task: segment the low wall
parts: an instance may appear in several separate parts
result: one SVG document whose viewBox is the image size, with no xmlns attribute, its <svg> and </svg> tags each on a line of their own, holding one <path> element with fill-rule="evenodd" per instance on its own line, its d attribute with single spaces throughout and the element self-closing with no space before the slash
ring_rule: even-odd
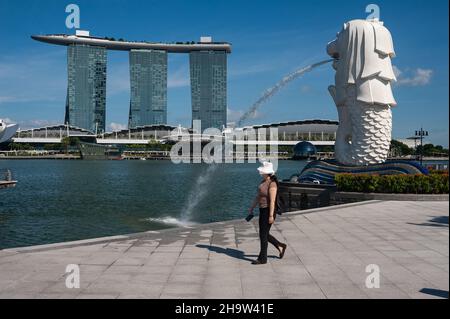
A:
<svg viewBox="0 0 450 319">
<path fill-rule="evenodd" d="M 327 185 L 301 184 L 288 182 L 280 182 L 280 196 L 282 196 L 287 206 L 289 211 L 296 211 L 344 204 L 374 200 L 393 201 L 449 201 L 449 194 L 398 194 L 366 193 L 344 192 L 339 192 L 335 186 Z"/>
<path fill-rule="evenodd" d="M 12 155 L 8 156 L 0 156 L 0 160 L 77 160 L 81 159 L 81 157 L 77 155 L 68 155 L 59 154 L 55 155 L 29 155 L 19 156 L 21 155 L 15 156 Z"/>
<path fill-rule="evenodd" d="M 286 182 L 280 182 L 280 196 L 282 196 L 285 202 L 288 207 L 289 211 L 294 211 L 310 209 L 324 207 L 332 205 L 332 194 L 336 192 L 336 187 L 328 185 L 301 184 Z"/>
</svg>

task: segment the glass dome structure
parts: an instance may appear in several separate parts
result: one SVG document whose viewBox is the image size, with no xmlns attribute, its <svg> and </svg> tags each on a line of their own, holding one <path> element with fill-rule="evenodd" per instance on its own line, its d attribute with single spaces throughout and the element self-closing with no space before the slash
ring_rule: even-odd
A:
<svg viewBox="0 0 450 319">
<path fill-rule="evenodd" d="M 309 142 L 304 141 L 295 145 L 293 149 L 294 156 L 294 159 L 306 159 L 312 156 L 313 156 L 317 153 L 317 149 L 316 148 L 313 144 Z"/>
</svg>

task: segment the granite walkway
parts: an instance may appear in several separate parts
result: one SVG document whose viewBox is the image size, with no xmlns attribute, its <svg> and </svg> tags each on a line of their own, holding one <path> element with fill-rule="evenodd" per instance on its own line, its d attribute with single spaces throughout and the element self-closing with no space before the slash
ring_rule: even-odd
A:
<svg viewBox="0 0 450 319">
<path fill-rule="evenodd" d="M 288 213 L 278 219 L 272 234 L 289 245 L 284 259 L 276 259 L 277 251 L 269 246 L 269 264 L 260 266 L 250 265 L 259 250 L 256 222 L 234 221 L 107 238 L 78 242 L 0 251 L 0 298 L 375 298 L 448 298 L 449 282 L 449 202 L 399 202 L 373 201 L 371 202 L 320 209 L 301 213 Z M 65 286 L 67 264 L 77 264 L 80 268 L 80 288 L 69 289 Z M 366 288 L 366 267 L 373 264 L 380 269 L 380 288 Z"/>
</svg>

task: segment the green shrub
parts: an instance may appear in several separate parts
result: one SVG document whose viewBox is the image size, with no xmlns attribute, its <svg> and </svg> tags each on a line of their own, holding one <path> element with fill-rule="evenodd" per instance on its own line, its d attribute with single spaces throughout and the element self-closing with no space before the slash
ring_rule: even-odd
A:
<svg viewBox="0 0 450 319">
<path fill-rule="evenodd" d="M 359 174 L 337 174 L 335 177 L 335 182 L 339 191 L 348 192 L 377 193 L 415 194 L 449 194 L 449 176 L 447 171 L 442 173 L 435 173 L 428 175 L 381 175 Z"/>
<path fill-rule="evenodd" d="M 436 170 L 433 169 L 429 170 L 430 175 L 431 174 L 442 175 L 448 175 L 449 173 L 449 171 L 447 170 Z"/>
</svg>

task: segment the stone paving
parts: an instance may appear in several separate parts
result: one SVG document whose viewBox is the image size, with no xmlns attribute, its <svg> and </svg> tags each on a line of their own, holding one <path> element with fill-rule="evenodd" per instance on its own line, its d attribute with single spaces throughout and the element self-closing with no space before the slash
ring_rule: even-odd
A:
<svg viewBox="0 0 450 319">
<path fill-rule="evenodd" d="M 0 251 L 0 298 L 389 298 L 448 298 L 449 280 L 449 202 L 401 202 L 374 201 L 286 214 L 277 219 L 272 234 L 289 245 L 284 259 L 280 260 L 274 247 L 269 247 L 269 264 L 256 266 L 250 264 L 259 251 L 256 219 L 250 223 L 241 220 L 137 234 L 77 242 Z M 80 289 L 68 289 L 65 284 L 67 264 L 77 264 L 80 268 Z M 376 264 L 380 270 L 380 288 L 366 288 L 366 266 Z"/>
</svg>

